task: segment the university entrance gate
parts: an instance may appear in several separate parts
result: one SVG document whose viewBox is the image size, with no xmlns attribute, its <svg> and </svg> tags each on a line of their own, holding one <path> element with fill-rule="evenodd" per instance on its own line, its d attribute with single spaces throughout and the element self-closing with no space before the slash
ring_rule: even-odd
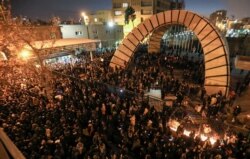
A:
<svg viewBox="0 0 250 159">
<path fill-rule="evenodd" d="M 204 17 L 192 12 L 184 10 L 171 10 L 163 12 L 154 15 L 140 24 L 131 31 L 123 40 L 115 52 L 111 60 L 110 65 L 112 67 L 119 67 L 125 69 L 137 48 L 140 44 L 147 36 L 151 34 L 149 41 L 149 51 L 151 52 L 159 50 L 160 46 L 160 42 L 163 35 L 165 31 L 167 26 L 175 24 L 183 25 L 194 32 L 198 39 L 201 44 L 203 50 L 204 56 L 205 74 L 205 78 L 204 85 L 206 89 L 208 94 L 216 93 L 221 90 L 224 95 L 228 95 L 229 90 L 230 78 L 230 74 L 228 48 L 226 42 L 211 23 Z"/>
</svg>

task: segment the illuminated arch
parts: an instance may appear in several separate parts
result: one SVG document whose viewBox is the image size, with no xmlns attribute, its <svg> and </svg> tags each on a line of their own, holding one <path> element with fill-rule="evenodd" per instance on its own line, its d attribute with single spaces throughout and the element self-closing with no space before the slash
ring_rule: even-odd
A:
<svg viewBox="0 0 250 159">
<path fill-rule="evenodd" d="M 212 24 L 205 18 L 195 13 L 189 11 L 183 10 L 171 10 L 156 14 L 152 16 L 148 19 L 141 23 L 130 32 L 123 40 L 123 41 L 115 52 L 111 60 L 110 65 L 112 67 L 119 67 L 125 69 L 133 55 L 139 45 L 150 33 L 152 37 L 159 37 L 154 39 L 154 43 L 155 47 L 160 47 L 160 40 L 163 35 L 165 27 L 172 24 L 178 24 L 183 25 L 194 32 L 199 40 L 203 49 L 204 56 L 205 70 L 205 81 L 204 85 L 206 89 L 208 94 L 217 93 L 220 89 L 224 95 L 228 95 L 229 90 L 230 78 L 229 58 L 228 53 L 228 47 L 223 39 Z M 152 45 L 152 41 L 148 44 Z"/>
</svg>

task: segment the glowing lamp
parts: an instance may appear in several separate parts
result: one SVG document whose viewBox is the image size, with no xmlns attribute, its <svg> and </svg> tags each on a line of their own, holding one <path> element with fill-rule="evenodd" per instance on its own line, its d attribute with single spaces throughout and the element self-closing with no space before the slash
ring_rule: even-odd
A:
<svg viewBox="0 0 250 159">
<path fill-rule="evenodd" d="M 19 55 L 22 59 L 26 60 L 31 56 L 31 52 L 29 50 L 25 49 L 21 50 L 21 52 L 19 54 Z"/>
<path fill-rule="evenodd" d="M 114 22 L 113 21 L 109 21 L 108 24 L 109 27 L 113 27 L 114 26 Z"/>
<path fill-rule="evenodd" d="M 217 140 L 213 137 L 210 137 L 209 140 L 212 145 L 214 145 L 216 141 Z"/>
<path fill-rule="evenodd" d="M 81 12 L 81 16 L 84 17 L 86 16 L 85 12 Z"/>
<path fill-rule="evenodd" d="M 189 137 L 191 132 L 192 131 L 184 130 L 183 135 L 184 133 L 184 135 Z"/>
<path fill-rule="evenodd" d="M 200 138 L 202 141 L 205 141 L 209 138 L 203 134 L 202 135 L 201 133 Z"/>
<path fill-rule="evenodd" d="M 179 128 L 180 123 L 178 121 L 170 119 L 170 122 L 169 120 L 168 124 L 171 130 L 175 131 L 176 133 L 178 126 Z"/>
</svg>

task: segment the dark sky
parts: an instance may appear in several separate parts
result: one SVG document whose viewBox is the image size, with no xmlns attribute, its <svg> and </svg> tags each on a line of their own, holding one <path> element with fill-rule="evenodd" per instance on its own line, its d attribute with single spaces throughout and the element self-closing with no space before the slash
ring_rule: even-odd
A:
<svg viewBox="0 0 250 159">
<path fill-rule="evenodd" d="M 37 18 L 42 19 L 48 19 L 53 16 L 57 16 L 62 17 L 62 19 L 76 18 L 80 17 L 80 13 L 83 11 L 89 11 L 101 9 L 111 9 L 112 7 L 112 0 L 12 0 L 12 8 L 14 16 L 19 15 L 25 16 L 37 19 Z"/>
<path fill-rule="evenodd" d="M 46 20 L 53 16 L 58 16 L 63 19 L 76 18 L 80 17 L 81 11 L 92 11 L 100 9 L 111 9 L 112 5 L 112 0 L 12 0 L 12 7 L 14 16 L 19 15 L 27 16 L 33 19 L 42 19 Z M 186 4 L 186 9 L 199 13 L 205 16 L 207 16 L 214 11 L 220 9 L 224 9 L 228 10 L 228 16 L 230 17 L 233 15 L 238 18 L 250 16 L 250 10 L 249 8 L 250 4 L 250 0 L 185 0 Z"/>
</svg>

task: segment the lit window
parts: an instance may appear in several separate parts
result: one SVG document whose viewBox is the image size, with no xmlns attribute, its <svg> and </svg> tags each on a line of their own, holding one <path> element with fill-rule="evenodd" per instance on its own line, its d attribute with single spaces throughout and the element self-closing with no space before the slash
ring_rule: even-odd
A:
<svg viewBox="0 0 250 159">
<path fill-rule="evenodd" d="M 122 15 L 122 11 L 115 11 L 115 15 L 118 16 L 118 15 Z"/>
<path fill-rule="evenodd" d="M 141 10 L 141 14 L 144 15 L 148 15 L 152 14 L 152 10 L 143 10 L 145 9 Z"/>
<path fill-rule="evenodd" d="M 125 8 L 129 7 L 128 6 L 128 3 L 122 3 L 122 7 Z"/>
</svg>

